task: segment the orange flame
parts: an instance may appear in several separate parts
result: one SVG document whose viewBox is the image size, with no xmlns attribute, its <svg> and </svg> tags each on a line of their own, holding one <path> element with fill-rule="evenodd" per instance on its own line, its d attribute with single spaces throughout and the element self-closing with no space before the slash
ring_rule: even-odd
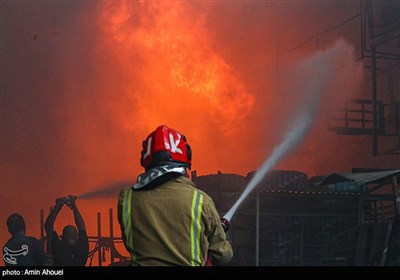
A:
<svg viewBox="0 0 400 280">
<path fill-rule="evenodd" d="M 121 1 L 116 3 L 104 2 L 104 11 L 100 19 L 101 26 L 106 38 L 112 39 L 104 42 L 105 51 L 118 62 L 122 70 L 128 78 L 132 77 L 131 84 L 127 84 L 126 90 L 132 101 L 132 107 L 131 114 L 125 115 L 123 121 L 127 129 L 132 130 L 138 128 L 137 119 L 141 120 L 141 125 L 149 131 L 161 123 L 176 124 L 180 126 L 189 127 L 187 122 L 193 122 L 193 118 L 187 116 L 195 115 L 197 121 L 209 121 L 218 125 L 221 130 L 225 132 L 240 123 L 252 109 L 254 102 L 254 96 L 246 91 L 245 87 L 228 64 L 212 48 L 212 38 L 206 29 L 204 15 L 197 16 L 191 15 L 190 10 L 184 1 L 177 1 L 165 3 L 159 2 L 139 2 Z"/>
</svg>

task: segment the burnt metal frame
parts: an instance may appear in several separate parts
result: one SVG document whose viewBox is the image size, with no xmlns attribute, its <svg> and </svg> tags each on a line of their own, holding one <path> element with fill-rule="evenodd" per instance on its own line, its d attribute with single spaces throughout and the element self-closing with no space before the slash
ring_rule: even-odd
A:
<svg viewBox="0 0 400 280">
<path fill-rule="evenodd" d="M 330 197 L 347 199 L 352 198 L 358 200 L 358 221 L 356 226 L 358 232 L 357 245 L 353 265 L 360 266 L 367 265 L 371 265 L 371 259 L 375 254 L 380 254 L 380 260 L 376 261 L 373 265 L 381 265 L 386 257 L 387 247 L 387 240 L 383 240 L 385 245 L 381 248 L 373 248 L 368 252 L 365 247 L 365 242 L 367 238 L 365 227 L 367 225 L 374 225 L 378 226 L 383 225 L 385 228 L 385 236 L 390 235 L 390 224 L 396 213 L 399 214 L 399 195 L 400 191 L 397 182 L 397 174 L 383 179 L 376 183 L 370 183 L 366 184 L 360 188 L 360 192 L 355 193 L 345 192 L 324 192 L 290 191 L 281 190 L 277 191 L 260 191 L 256 192 L 256 209 L 255 222 L 256 226 L 255 249 L 255 265 L 260 266 L 260 226 L 261 216 L 284 216 L 288 217 L 299 216 L 318 216 L 322 217 L 337 216 L 341 216 L 336 214 L 304 213 L 260 213 L 260 198 L 263 196 L 277 197 L 288 196 L 302 196 L 325 199 Z M 382 189 L 389 184 L 392 185 L 392 194 L 382 194 L 376 192 Z M 348 215 L 348 217 L 354 217 L 353 213 Z M 383 205 L 389 203 L 394 203 L 391 205 Z M 378 201 L 381 206 L 376 206 Z"/>
</svg>

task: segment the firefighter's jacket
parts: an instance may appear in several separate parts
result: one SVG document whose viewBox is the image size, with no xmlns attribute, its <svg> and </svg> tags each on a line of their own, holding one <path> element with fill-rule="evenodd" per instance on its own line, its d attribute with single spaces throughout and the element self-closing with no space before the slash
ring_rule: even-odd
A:
<svg viewBox="0 0 400 280">
<path fill-rule="evenodd" d="M 188 178 L 184 176 L 178 176 L 154 188 L 135 190 L 131 187 L 126 188 L 120 192 L 118 203 L 118 218 L 121 228 L 123 241 L 131 256 L 133 265 L 139 265 L 164 266 L 168 265 L 177 266 L 204 266 L 208 255 L 212 258 L 213 264 L 226 264 L 231 260 L 233 253 L 231 245 L 227 240 L 220 218 L 213 201 L 210 196 L 195 187 L 194 183 Z"/>
</svg>

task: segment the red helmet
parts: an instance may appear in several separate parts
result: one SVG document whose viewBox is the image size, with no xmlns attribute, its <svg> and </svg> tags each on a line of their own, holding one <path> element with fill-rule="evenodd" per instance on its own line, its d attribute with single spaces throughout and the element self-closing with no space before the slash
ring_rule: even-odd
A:
<svg viewBox="0 0 400 280">
<path fill-rule="evenodd" d="M 167 165 L 173 165 L 191 168 L 191 150 L 189 145 L 186 140 L 186 137 L 175 130 L 163 125 L 161 125 L 147 137 L 145 141 L 143 141 L 141 155 L 141 164 L 145 169 L 146 171 L 156 166 Z"/>
</svg>

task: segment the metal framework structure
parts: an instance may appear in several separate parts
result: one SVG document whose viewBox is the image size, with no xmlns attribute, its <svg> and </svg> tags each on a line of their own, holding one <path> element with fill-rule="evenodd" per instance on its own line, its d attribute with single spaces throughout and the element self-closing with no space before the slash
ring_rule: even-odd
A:
<svg viewBox="0 0 400 280">
<path fill-rule="evenodd" d="M 372 155 L 375 156 L 383 152 L 379 150 L 379 137 L 384 136 L 396 137 L 399 139 L 397 147 L 384 152 L 394 154 L 400 154 L 400 103 L 392 98 L 389 102 L 383 103 L 383 91 L 382 86 L 378 81 L 378 74 L 385 74 L 386 78 L 393 84 L 396 79 L 396 71 L 392 76 L 391 74 L 395 67 L 399 68 L 400 60 L 400 2 L 396 1 L 374 1 L 362 0 L 360 17 L 361 19 L 361 60 L 369 59 L 370 66 L 365 66 L 371 70 L 371 99 L 364 99 L 352 100 L 351 103 L 346 105 L 344 110 L 337 110 L 342 115 L 331 120 L 327 129 L 335 131 L 339 134 L 350 135 L 372 135 Z M 400 95 L 398 90 L 389 86 L 391 96 Z"/>
<path fill-rule="evenodd" d="M 358 191 L 348 191 L 351 184 L 342 184 L 344 190 L 340 190 L 340 184 L 336 186 L 336 191 L 323 190 L 307 191 L 284 189 L 263 189 L 257 192 L 250 198 L 252 206 L 246 208 L 240 211 L 232 224 L 232 231 L 228 233 L 234 246 L 236 257 L 231 265 L 280 266 L 325 266 L 329 265 L 340 266 L 373 266 L 386 265 L 391 261 L 387 257 L 388 250 L 391 243 L 392 225 L 395 217 L 399 210 L 398 200 L 399 196 L 397 181 L 397 174 L 361 186 Z"/>
<path fill-rule="evenodd" d="M 227 233 L 235 253 L 230 265 L 237 266 L 325 266 L 330 265 L 341 266 L 378 266 L 400 261 L 400 249 L 392 246 L 394 237 L 400 233 L 399 219 L 400 215 L 400 190 L 397 182 L 400 172 L 397 170 L 361 185 L 354 184 L 350 180 L 337 181 L 338 175 L 326 177 L 325 184 L 315 185 L 305 180 L 304 173 L 292 171 L 275 171 L 274 176 L 267 176 L 257 189 L 246 200 L 232 221 L 231 229 Z M 114 227 L 113 210 L 109 208 L 109 235 L 105 236 L 102 231 L 101 214 L 97 212 L 97 236 L 89 236 L 90 249 L 87 266 L 121 266 L 129 264 L 129 257 L 123 254 L 128 254 L 122 247 L 122 239 L 114 236 Z M 252 173 L 245 177 L 233 174 L 218 174 L 191 178 L 196 182 L 201 182 L 201 188 L 209 193 L 215 202 L 221 216 L 240 196 Z M 45 243 L 44 228 L 44 213 L 41 209 L 41 240 Z M 354 173 L 370 171 L 354 169 Z"/>
<path fill-rule="evenodd" d="M 330 264 L 337 265 L 377 265 L 381 255 L 386 231 L 386 225 L 394 216 L 394 196 L 359 193 L 340 193 L 336 192 L 330 193 L 306 192 L 267 192 L 256 193 L 256 251 L 255 265 L 326 265 Z M 277 204 L 286 205 L 285 209 L 278 210 L 270 207 Z"/>
</svg>

